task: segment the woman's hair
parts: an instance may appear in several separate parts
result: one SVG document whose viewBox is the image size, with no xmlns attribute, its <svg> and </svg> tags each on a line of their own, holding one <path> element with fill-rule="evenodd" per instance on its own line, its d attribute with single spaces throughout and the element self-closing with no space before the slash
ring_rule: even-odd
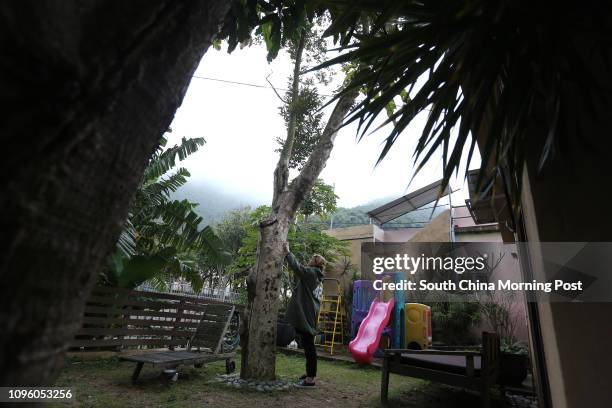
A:
<svg viewBox="0 0 612 408">
<path fill-rule="evenodd" d="M 326 263 L 325 259 L 322 255 L 318 254 L 313 254 L 309 262 L 309 265 L 312 266 L 318 267 L 323 271 L 324 271 Z"/>
</svg>

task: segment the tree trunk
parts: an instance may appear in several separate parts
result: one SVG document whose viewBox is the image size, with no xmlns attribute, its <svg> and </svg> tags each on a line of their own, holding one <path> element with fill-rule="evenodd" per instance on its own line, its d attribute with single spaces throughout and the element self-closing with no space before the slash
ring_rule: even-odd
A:
<svg viewBox="0 0 612 408">
<path fill-rule="evenodd" d="M 279 290 L 281 282 L 282 267 L 284 260 L 283 244 L 287 238 L 289 222 L 283 216 L 276 219 L 263 222 L 260 226 L 260 236 L 258 244 L 256 264 L 248 279 L 249 291 L 254 296 L 249 296 L 249 306 L 246 311 L 245 320 L 245 329 L 241 335 L 243 354 L 243 359 L 241 367 L 241 377 L 246 378 L 253 378 L 269 380 L 275 379 L 275 367 L 276 325 L 279 302 Z"/>
<path fill-rule="evenodd" d="M 227 13 L 230 3 L 223 0 L 200 2 L 115 2 L 111 1 L 43 2 L 33 0 L 7 3 L 0 6 L 0 90 L 0 104 L 6 109 L 0 132 L 5 154 L 0 167 L 5 177 L 0 183 L 0 307 L 0 386 L 32 386 L 52 383 L 61 367 L 66 346 L 80 326 L 84 303 L 95 280 L 101 262 L 105 261 L 122 228 L 131 199 L 149 158 L 181 102 L 192 74 L 209 46 L 221 20 Z"/>
<path fill-rule="evenodd" d="M 287 189 L 289 174 L 289 165 L 296 133 L 296 111 L 290 105 L 290 114 L 287 130 L 287 135 L 274 174 L 274 184 L 271 217 L 260 224 L 260 232 L 258 244 L 256 265 L 249 275 L 247 282 L 249 300 L 241 333 L 242 356 L 241 377 L 271 380 L 275 379 L 275 368 L 276 324 L 278 312 L 278 297 L 284 259 L 283 244 L 287 240 L 289 221 L 294 216 L 283 208 L 288 200 Z M 296 47 L 291 92 L 291 105 L 298 104 L 300 69 L 306 34 L 304 32 L 298 40 Z"/>
<path fill-rule="evenodd" d="M 357 95 L 355 91 L 340 97 L 327 123 L 321 138 L 299 175 L 288 185 L 288 161 L 292 151 L 283 149 L 275 173 L 275 189 L 271 217 L 260 225 L 260 236 L 258 244 L 257 261 L 247 280 L 248 294 L 248 302 L 241 332 L 242 361 L 240 377 L 267 380 L 275 379 L 275 368 L 276 326 L 279 302 L 279 295 L 284 257 L 283 245 L 286 241 L 290 223 L 324 167 L 333 147 L 337 132 Z M 288 139 L 292 136 L 289 132 Z"/>
</svg>

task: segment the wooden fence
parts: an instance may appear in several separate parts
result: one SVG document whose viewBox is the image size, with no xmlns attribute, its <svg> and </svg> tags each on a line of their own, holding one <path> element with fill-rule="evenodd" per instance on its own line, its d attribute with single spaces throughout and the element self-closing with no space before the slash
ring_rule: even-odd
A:
<svg viewBox="0 0 612 408">
<path fill-rule="evenodd" d="M 117 288 L 95 287 L 87 301 L 81 328 L 69 346 L 73 350 L 112 349 L 116 350 L 125 348 L 142 347 L 185 347 L 196 328 L 207 304 L 222 304 L 226 302 L 182 295 L 143 291 L 133 291 Z M 229 335 L 237 336 L 237 326 Z"/>
</svg>

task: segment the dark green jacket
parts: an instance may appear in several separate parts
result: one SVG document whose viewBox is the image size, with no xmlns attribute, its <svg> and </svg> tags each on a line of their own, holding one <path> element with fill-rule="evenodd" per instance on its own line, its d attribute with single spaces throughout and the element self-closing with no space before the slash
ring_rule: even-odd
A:
<svg viewBox="0 0 612 408">
<path fill-rule="evenodd" d="M 287 309 L 286 318 L 288 322 L 294 326 L 297 330 L 311 334 L 313 336 L 317 334 L 317 320 L 320 304 L 319 300 L 316 296 L 315 292 L 323 278 L 323 274 L 320 268 L 316 267 L 311 267 L 300 264 L 292 253 L 287 253 L 286 260 L 289 266 L 295 273 L 297 284 L 293 289 L 291 298 Z"/>
</svg>

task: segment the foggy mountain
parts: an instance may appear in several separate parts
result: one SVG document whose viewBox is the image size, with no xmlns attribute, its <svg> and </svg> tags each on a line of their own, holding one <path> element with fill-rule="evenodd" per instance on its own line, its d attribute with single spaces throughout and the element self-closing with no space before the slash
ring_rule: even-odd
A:
<svg viewBox="0 0 612 408">
<path fill-rule="evenodd" d="M 203 225 L 214 224 L 222 219 L 226 212 L 235 209 L 248 206 L 252 208 L 265 204 L 265 203 L 252 197 L 246 197 L 242 194 L 224 191 L 221 186 L 216 186 L 203 180 L 190 179 L 186 184 L 173 194 L 173 198 L 181 200 L 184 199 L 200 204 L 195 208 L 195 212 L 203 218 Z"/>
<path fill-rule="evenodd" d="M 247 206 L 254 208 L 261 205 L 270 204 L 254 197 L 246 197 L 241 193 L 224 191 L 222 187 L 214 185 L 203 180 L 196 180 L 192 179 L 172 196 L 176 199 L 186 199 L 199 204 L 195 210 L 203 219 L 203 225 L 213 224 L 221 220 L 228 211 Z M 333 224 L 334 227 L 345 227 L 368 224 L 370 219 L 366 213 L 398 197 L 392 196 L 372 200 L 364 204 L 349 208 L 340 207 L 333 215 L 324 220 L 318 220 L 314 216 L 310 223 Z M 432 212 L 432 208 L 426 208 L 398 218 L 386 224 L 386 228 L 401 227 L 410 227 L 422 225 L 423 222 L 427 222 Z M 447 207 L 441 206 L 434 211 L 434 217 Z M 431 207 L 430 204 L 424 207 Z"/>
</svg>

